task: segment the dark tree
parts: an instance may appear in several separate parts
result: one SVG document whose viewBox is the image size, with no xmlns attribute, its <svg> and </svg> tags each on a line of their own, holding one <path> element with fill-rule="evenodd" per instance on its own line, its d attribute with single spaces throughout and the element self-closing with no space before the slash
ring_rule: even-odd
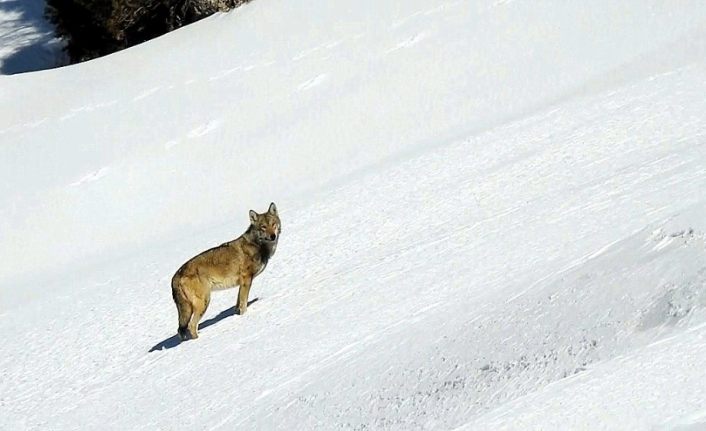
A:
<svg viewBox="0 0 706 431">
<path fill-rule="evenodd" d="M 241 5 L 251 0 L 47 0 L 46 15 L 55 26 L 57 35 L 66 40 L 66 50 L 71 62 L 80 62 L 111 53 L 140 43 L 201 19 L 218 11 L 225 11 Z"/>
</svg>

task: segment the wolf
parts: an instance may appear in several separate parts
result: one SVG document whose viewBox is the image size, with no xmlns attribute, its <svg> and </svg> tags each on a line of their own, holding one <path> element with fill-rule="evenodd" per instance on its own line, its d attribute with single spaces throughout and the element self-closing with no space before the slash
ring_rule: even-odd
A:
<svg viewBox="0 0 706 431">
<path fill-rule="evenodd" d="M 239 287 L 235 311 L 242 316 L 247 310 L 248 298 L 253 279 L 264 271 L 270 258 L 274 255 L 281 232 L 281 223 L 275 203 L 271 203 L 266 213 L 260 214 L 252 210 L 249 211 L 250 225 L 246 231 L 236 239 L 205 251 L 190 259 L 177 270 L 172 279 L 172 295 L 178 311 L 178 335 L 181 340 L 194 339 L 198 338 L 198 324 L 209 304 L 211 291 Z"/>
</svg>

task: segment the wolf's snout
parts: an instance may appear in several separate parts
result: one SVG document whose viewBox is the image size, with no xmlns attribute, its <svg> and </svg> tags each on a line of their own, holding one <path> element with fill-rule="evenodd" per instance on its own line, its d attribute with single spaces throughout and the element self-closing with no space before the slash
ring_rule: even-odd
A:
<svg viewBox="0 0 706 431">
<path fill-rule="evenodd" d="M 276 238 L 276 233 L 275 235 L 274 233 L 270 235 L 269 239 L 272 241 L 274 241 Z"/>
</svg>

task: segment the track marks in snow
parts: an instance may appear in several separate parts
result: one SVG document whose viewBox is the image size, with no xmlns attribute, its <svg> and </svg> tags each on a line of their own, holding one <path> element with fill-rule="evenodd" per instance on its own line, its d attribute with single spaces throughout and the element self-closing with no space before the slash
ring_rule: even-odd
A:
<svg viewBox="0 0 706 431">
<path fill-rule="evenodd" d="M 368 334 L 357 340 L 342 346 L 325 357 L 319 359 L 315 365 L 309 367 L 301 373 L 285 380 L 275 387 L 266 389 L 259 394 L 254 400 L 257 401 L 270 396 L 277 392 L 279 392 L 296 382 L 303 382 L 299 387 L 300 389 L 309 385 L 305 379 L 308 376 L 315 375 L 327 370 L 335 369 L 337 364 L 344 362 L 349 362 L 358 354 L 373 345 L 378 344 L 390 334 L 400 329 L 419 322 L 429 313 L 434 311 L 443 304 L 440 302 L 433 302 L 418 309 L 414 315 L 394 321 L 374 332 Z M 246 421 L 250 416 L 243 419 L 240 423 Z"/>
<path fill-rule="evenodd" d="M 420 32 L 400 42 L 395 46 L 386 51 L 386 53 L 391 53 L 403 49 L 411 47 L 417 44 L 428 37 L 428 33 L 424 32 Z"/>
<path fill-rule="evenodd" d="M 320 85 L 327 81 L 329 75 L 323 73 L 302 83 L 297 87 L 298 91 L 304 91 Z"/>
<path fill-rule="evenodd" d="M 561 275 L 584 265 L 588 262 L 603 254 L 617 244 L 624 240 L 624 238 L 622 238 L 611 242 L 595 251 L 578 258 L 559 270 L 541 278 L 533 283 L 525 289 L 510 297 L 505 303 L 509 303 L 523 296 L 529 292 L 534 288 L 543 284 L 546 284 L 548 280 L 559 278 Z M 630 235 L 631 236 L 642 230 L 641 229 Z"/>
<path fill-rule="evenodd" d="M 70 184 L 70 186 L 75 187 L 99 180 L 105 176 L 109 173 L 110 169 L 109 167 L 103 167 L 95 171 L 85 175 L 78 180 Z"/>
<path fill-rule="evenodd" d="M 108 101 L 84 106 L 76 108 L 72 108 L 68 113 L 60 117 L 58 121 L 65 121 L 70 119 L 82 113 L 91 112 L 110 107 L 116 105 L 119 101 L 116 99 Z"/>
<path fill-rule="evenodd" d="M 495 7 L 504 6 L 509 4 L 513 2 L 515 0 L 498 0 L 494 2 L 492 6 Z"/>
<path fill-rule="evenodd" d="M 45 123 L 48 119 L 46 117 L 32 122 L 31 122 L 23 124 L 24 127 L 31 128 L 35 128 Z"/>
<path fill-rule="evenodd" d="M 0 130 L 0 135 L 4 134 L 18 131 L 24 129 L 30 129 L 38 127 L 50 120 L 46 117 L 41 119 L 8 127 L 8 128 Z"/>
<path fill-rule="evenodd" d="M 406 16 L 395 21 L 391 26 L 392 30 L 400 27 L 404 25 L 410 21 L 416 18 L 424 15 L 425 11 L 418 11 L 414 13 Z"/>
<path fill-rule="evenodd" d="M 175 139 L 165 142 L 164 146 L 166 150 L 170 150 L 172 148 L 176 146 L 180 143 L 179 140 Z"/>
<path fill-rule="evenodd" d="M 303 59 L 313 54 L 322 49 L 322 46 L 318 46 L 316 47 L 304 50 L 299 53 L 292 58 L 292 61 L 298 61 Z"/>
<path fill-rule="evenodd" d="M 209 77 L 209 81 L 216 81 L 225 78 L 234 73 L 243 70 L 243 67 L 239 66 L 237 66 L 232 68 L 226 69 L 221 71 L 216 74 Z"/>
<path fill-rule="evenodd" d="M 151 96 L 155 94 L 162 89 L 158 86 L 147 90 L 137 96 L 135 96 L 132 100 L 132 102 L 136 102 Z"/>
<path fill-rule="evenodd" d="M 213 120 L 205 123 L 196 127 L 189 132 L 187 136 L 191 139 L 199 138 L 208 134 L 218 129 L 222 126 L 222 120 Z"/>
<path fill-rule="evenodd" d="M 339 40 L 335 40 L 327 43 L 322 46 L 327 49 L 331 49 L 336 47 L 342 44 L 344 40 L 340 39 Z"/>
<path fill-rule="evenodd" d="M 401 27 L 418 18 L 422 18 L 442 12 L 451 7 L 457 6 L 463 2 L 459 1 L 453 1 L 428 9 L 420 10 L 406 16 L 398 19 L 392 23 L 391 28 L 396 29 Z"/>
<path fill-rule="evenodd" d="M 256 69 L 261 68 L 267 67 L 276 64 L 276 61 L 272 60 L 259 64 L 251 64 L 243 66 L 236 66 L 228 69 L 224 69 L 213 75 L 208 78 L 209 81 L 217 81 L 225 78 L 238 72 L 248 72 Z"/>
<path fill-rule="evenodd" d="M 655 230 L 652 234 L 646 245 L 652 249 L 652 251 L 658 251 L 663 249 L 674 243 L 685 245 L 697 240 L 703 242 L 706 236 L 703 232 L 695 230 L 693 227 L 687 227 L 669 232 L 662 228 Z"/>
<path fill-rule="evenodd" d="M 292 61 L 296 62 L 302 60 L 315 54 L 318 52 L 322 51 L 322 52 L 327 50 L 332 49 L 342 44 L 345 40 L 333 40 L 335 41 L 328 42 L 312 48 L 306 49 L 302 51 L 293 57 L 292 56 Z"/>
</svg>

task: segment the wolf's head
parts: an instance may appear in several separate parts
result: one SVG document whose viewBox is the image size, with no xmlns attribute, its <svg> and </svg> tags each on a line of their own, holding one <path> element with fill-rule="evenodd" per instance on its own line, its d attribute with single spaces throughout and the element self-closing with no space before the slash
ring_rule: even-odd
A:
<svg viewBox="0 0 706 431">
<path fill-rule="evenodd" d="M 274 203 L 271 203 L 267 212 L 260 214 L 252 210 L 249 211 L 249 215 L 251 224 L 251 230 L 256 240 L 262 243 L 274 243 L 278 240 L 281 230 L 281 225 L 276 206 Z"/>
</svg>

